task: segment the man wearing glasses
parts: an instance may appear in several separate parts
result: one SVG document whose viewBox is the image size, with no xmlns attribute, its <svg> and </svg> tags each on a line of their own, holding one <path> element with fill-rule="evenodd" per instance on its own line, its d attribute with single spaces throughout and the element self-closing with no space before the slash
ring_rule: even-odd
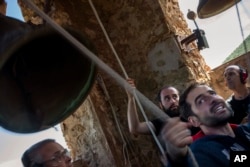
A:
<svg viewBox="0 0 250 167">
<path fill-rule="evenodd" d="M 21 159 L 24 167 L 73 167 L 70 156 L 68 150 L 64 148 L 54 140 L 52 139 L 45 139 L 35 144 L 28 149 L 24 152 Z"/>
</svg>

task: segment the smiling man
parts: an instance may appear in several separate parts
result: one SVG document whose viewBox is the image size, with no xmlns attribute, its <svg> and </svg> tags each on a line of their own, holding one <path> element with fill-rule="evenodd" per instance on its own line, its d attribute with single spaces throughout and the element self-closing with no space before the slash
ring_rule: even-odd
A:
<svg viewBox="0 0 250 167">
<path fill-rule="evenodd" d="M 196 83 L 187 88 L 181 96 L 180 99 L 180 103 L 181 115 L 189 121 L 187 122 L 183 122 L 178 118 L 169 118 L 162 132 L 162 136 L 166 142 L 167 152 L 170 162 L 167 166 L 173 166 L 192 167 L 196 165 L 188 152 L 188 147 L 189 145 L 196 161 L 200 167 L 229 167 L 230 163 L 230 152 L 235 151 L 250 151 L 250 124 L 240 125 L 232 125 L 228 123 L 228 121 L 232 115 L 232 110 L 221 96 L 217 95 L 215 91 L 210 87 L 204 84 L 200 84 Z M 200 127 L 201 131 L 195 141 L 193 140 L 189 128 L 191 126 Z"/>
</svg>

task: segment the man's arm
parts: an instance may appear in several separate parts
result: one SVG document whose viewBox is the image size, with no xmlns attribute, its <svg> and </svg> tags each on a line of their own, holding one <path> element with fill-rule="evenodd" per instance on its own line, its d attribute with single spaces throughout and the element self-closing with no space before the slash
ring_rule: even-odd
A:
<svg viewBox="0 0 250 167">
<path fill-rule="evenodd" d="M 127 116 L 128 120 L 128 124 L 130 132 L 130 133 L 135 134 L 150 134 L 150 130 L 146 122 L 140 122 L 137 111 L 135 100 L 133 96 L 130 92 L 127 92 L 128 98 Z M 133 87 L 135 88 L 134 80 L 132 79 L 127 79 L 128 83 Z M 154 125 L 150 122 L 148 122 L 149 126 L 155 131 L 155 129 Z"/>
<path fill-rule="evenodd" d="M 185 122 L 181 121 L 179 117 L 177 118 L 168 118 L 164 127 L 161 134 L 163 139 L 164 139 L 166 145 L 166 149 L 170 164 L 173 164 L 170 166 L 176 166 L 183 165 L 187 159 L 188 153 L 189 152 L 188 147 L 192 142 L 192 138 L 191 133 L 189 129 L 191 125 L 190 123 Z"/>
</svg>

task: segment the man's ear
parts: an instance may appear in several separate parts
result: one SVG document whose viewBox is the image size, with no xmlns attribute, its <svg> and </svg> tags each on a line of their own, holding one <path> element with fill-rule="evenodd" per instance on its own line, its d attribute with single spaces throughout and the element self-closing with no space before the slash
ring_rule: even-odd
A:
<svg viewBox="0 0 250 167">
<path fill-rule="evenodd" d="M 161 110 L 162 108 L 163 110 L 163 106 L 161 102 L 158 103 L 158 104 Z"/>
<path fill-rule="evenodd" d="M 192 125 L 192 126 L 196 127 L 199 127 L 200 126 L 200 122 L 196 116 L 190 116 L 189 115 L 188 120 Z"/>
</svg>

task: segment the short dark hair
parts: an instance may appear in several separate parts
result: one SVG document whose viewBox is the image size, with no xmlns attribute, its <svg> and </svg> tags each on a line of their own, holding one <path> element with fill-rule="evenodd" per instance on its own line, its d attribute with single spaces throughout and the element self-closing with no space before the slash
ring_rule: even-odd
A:
<svg viewBox="0 0 250 167">
<path fill-rule="evenodd" d="M 196 83 L 191 83 L 189 87 L 185 89 L 183 93 L 180 97 L 179 104 L 180 110 L 180 114 L 181 118 L 187 121 L 189 116 L 191 116 L 195 115 L 191 108 L 191 106 L 186 100 L 188 95 L 191 91 L 197 87 L 201 86 L 202 85 L 207 85 L 206 83 L 202 83 L 194 82 Z"/>
<path fill-rule="evenodd" d="M 157 94 L 156 99 L 157 102 L 161 102 L 161 94 L 162 90 L 167 89 L 171 87 L 176 89 L 179 94 L 179 90 L 177 90 L 174 86 L 166 85 L 162 87 L 161 87 Z"/>
<path fill-rule="evenodd" d="M 37 166 L 35 167 L 39 166 L 35 161 L 34 163 L 30 155 L 35 151 L 40 148 L 44 145 L 48 143 L 49 143 L 53 142 L 51 143 L 57 142 L 53 139 L 46 139 L 44 140 L 43 140 L 33 145 L 23 153 L 21 160 L 24 167 L 33 167 Z M 40 166 L 42 166 L 41 164 Z"/>
</svg>

